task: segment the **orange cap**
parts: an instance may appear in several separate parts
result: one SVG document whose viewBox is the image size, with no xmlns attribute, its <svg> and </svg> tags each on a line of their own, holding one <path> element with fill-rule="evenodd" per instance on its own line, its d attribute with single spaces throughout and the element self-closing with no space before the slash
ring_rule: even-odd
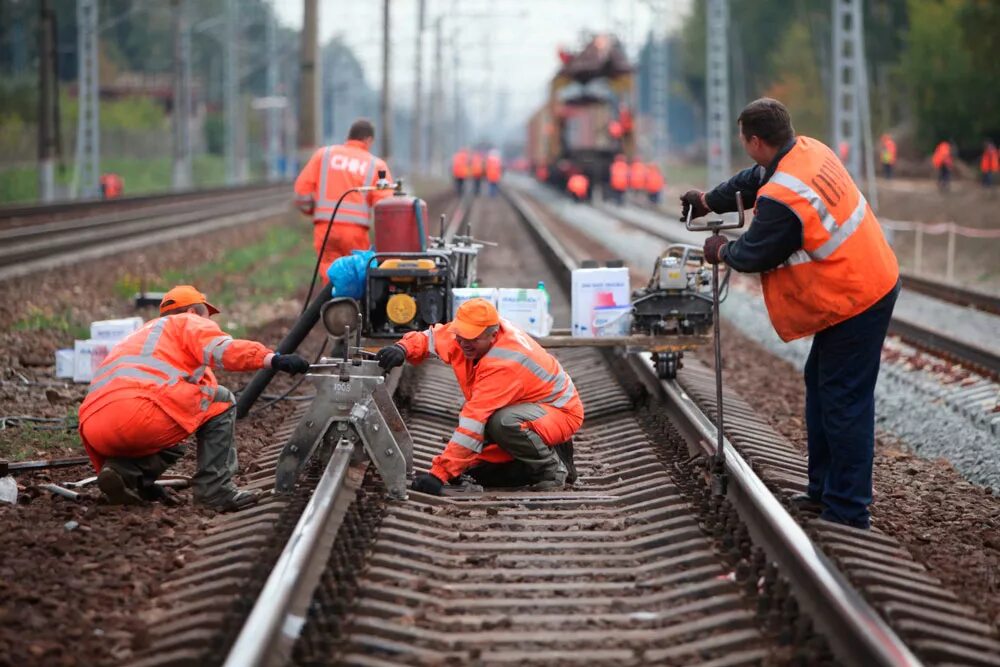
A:
<svg viewBox="0 0 1000 667">
<path fill-rule="evenodd" d="M 160 313 L 162 314 L 166 311 L 182 308 L 197 304 L 204 304 L 207 308 L 210 315 L 220 313 L 219 309 L 207 302 L 206 296 L 191 285 L 180 285 L 173 288 L 166 293 L 163 298 L 160 305 Z"/>
<path fill-rule="evenodd" d="M 456 335 L 467 340 L 476 338 L 488 327 L 499 324 L 499 316 L 495 307 L 487 300 L 480 298 L 474 298 L 464 302 L 460 305 L 450 326 L 450 330 Z"/>
</svg>

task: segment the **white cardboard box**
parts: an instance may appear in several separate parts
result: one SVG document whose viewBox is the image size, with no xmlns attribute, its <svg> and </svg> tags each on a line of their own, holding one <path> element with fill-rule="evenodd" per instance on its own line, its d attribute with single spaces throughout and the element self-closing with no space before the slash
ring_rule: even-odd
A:
<svg viewBox="0 0 1000 667">
<path fill-rule="evenodd" d="M 452 311 L 453 317 L 459 306 L 466 301 L 475 298 L 483 298 L 490 302 L 496 307 L 498 306 L 498 292 L 497 288 L 474 287 L 472 288 L 453 288 L 452 293 Z"/>
<path fill-rule="evenodd" d="M 75 340 L 74 345 L 74 358 L 73 381 L 79 383 L 88 383 L 92 380 L 97 369 L 106 357 L 114 344 L 106 341 L 88 340 Z"/>
<path fill-rule="evenodd" d="M 75 354 L 74 349 L 61 349 L 56 351 L 55 356 L 55 376 L 58 378 L 73 378 L 74 374 L 74 364 Z"/>
<path fill-rule="evenodd" d="M 599 317 L 606 322 L 608 318 L 604 318 L 600 309 L 612 309 L 630 305 L 631 290 L 628 269 L 623 268 L 597 268 L 577 269 L 572 272 L 571 306 L 572 310 L 571 335 L 578 337 L 594 337 L 598 335 L 616 335 L 608 331 L 598 332 L 594 329 L 595 319 Z"/>
<path fill-rule="evenodd" d="M 548 310 L 548 302 L 545 291 L 537 289 L 501 288 L 498 291 L 498 310 L 500 317 L 506 319 L 533 336 L 545 336 L 551 332 L 552 320 Z"/>
<path fill-rule="evenodd" d="M 139 329 L 143 324 L 143 319 L 137 316 L 119 319 L 92 322 L 90 326 L 90 340 L 109 342 L 113 344 L 119 341 L 131 333 Z"/>
</svg>

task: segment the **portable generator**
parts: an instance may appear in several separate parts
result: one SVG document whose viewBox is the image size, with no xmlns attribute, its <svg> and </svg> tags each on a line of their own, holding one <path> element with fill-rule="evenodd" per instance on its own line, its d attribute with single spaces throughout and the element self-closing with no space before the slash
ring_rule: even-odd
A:
<svg viewBox="0 0 1000 667">
<path fill-rule="evenodd" d="M 451 320 L 451 290 L 453 285 L 449 257 L 440 253 L 376 253 L 369 263 L 365 296 L 365 335 L 374 338 L 395 338 L 411 331 L 423 330 L 434 324 Z"/>
</svg>

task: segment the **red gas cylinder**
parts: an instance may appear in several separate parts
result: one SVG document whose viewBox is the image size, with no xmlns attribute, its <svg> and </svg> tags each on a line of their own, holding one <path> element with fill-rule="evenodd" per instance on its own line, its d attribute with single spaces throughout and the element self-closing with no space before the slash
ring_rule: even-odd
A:
<svg viewBox="0 0 1000 667">
<path fill-rule="evenodd" d="M 378 201 L 374 206 L 375 248 L 376 253 L 413 252 L 425 252 L 427 245 L 428 214 L 426 202 L 418 198 L 405 195 L 395 195 Z"/>
</svg>

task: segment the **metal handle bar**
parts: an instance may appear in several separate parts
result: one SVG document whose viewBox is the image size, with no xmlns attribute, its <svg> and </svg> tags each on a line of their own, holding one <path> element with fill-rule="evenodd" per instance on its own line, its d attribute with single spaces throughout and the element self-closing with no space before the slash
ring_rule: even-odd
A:
<svg viewBox="0 0 1000 667">
<path fill-rule="evenodd" d="M 738 229 L 743 227 L 745 223 L 745 209 L 740 191 L 736 191 L 736 198 L 739 218 L 737 222 L 728 223 L 721 219 L 708 221 L 704 223 L 696 224 L 692 224 L 693 206 L 689 205 L 686 219 L 685 226 L 688 231 L 711 231 L 716 233 L 722 230 L 734 229 Z"/>
</svg>

